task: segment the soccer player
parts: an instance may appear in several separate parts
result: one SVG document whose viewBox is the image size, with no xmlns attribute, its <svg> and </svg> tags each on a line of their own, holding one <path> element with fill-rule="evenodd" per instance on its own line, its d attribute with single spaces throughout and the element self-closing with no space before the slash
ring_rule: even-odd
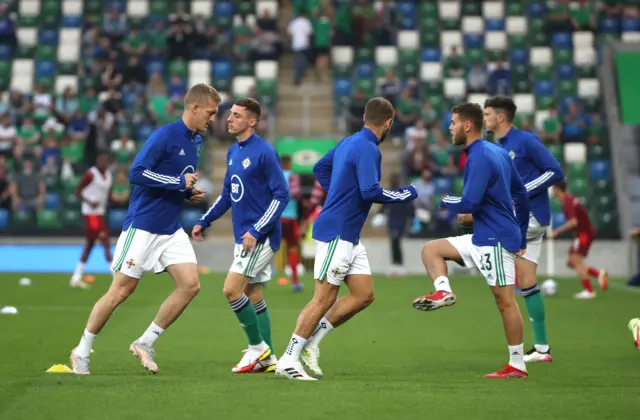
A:
<svg viewBox="0 0 640 420">
<path fill-rule="evenodd" d="M 289 201 L 289 193 L 277 154 L 274 148 L 254 132 L 261 115 L 260 105 L 255 99 L 246 98 L 235 101 L 228 118 L 228 130 L 238 141 L 229 148 L 227 156 L 227 170 L 221 194 L 193 229 L 192 236 L 198 241 L 203 240 L 204 230 L 231 208 L 235 239 L 234 258 L 223 287 L 223 293 L 246 333 L 249 345 L 242 358 L 231 370 L 236 373 L 259 372 L 272 372 L 275 368 L 276 359 L 272 352 L 270 317 L 263 296 L 263 284 L 271 279 L 271 260 L 279 248 L 282 236 L 280 217 Z"/>
<path fill-rule="evenodd" d="M 301 198 L 300 177 L 291 171 L 291 157 L 288 155 L 283 155 L 280 160 L 282 165 L 283 173 L 289 189 L 289 202 L 281 215 L 282 235 L 287 244 L 287 261 L 292 273 L 292 289 L 295 293 L 304 289 L 304 285 L 299 282 L 297 266 L 299 262 L 299 241 L 300 235 L 298 218 L 299 216 L 299 201 Z"/>
<path fill-rule="evenodd" d="M 565 177 L 560 165 L 536 135 L 512 126 L 517 107 L 511 98 L 498 96 L 486 100 L 484 104 L 484 124 L 487 131 L 494 133 L 499 145 L 508 152 L 527 190 L 530 212 L 527 234 L 527 252 L 516 260 L 516 269 L 519 286 L 532 324 L 534 335 L 534 346 L 525 354 L 525 362 L 552 362 L 552 357 L 547 337 L 544 301 L 537 282 L 537 268 L 544 236 L 550 224 L 551 214 L 548 188 Z"/>
<path fill-rule="evenodd" d="M 592 243 L 596 235 L 596 231 L 588 215 L 587 211 L 578 198 L 566 192 L 567 184 L 564 179 L 552 186 L 552 195 L 562 202 L 566 223 L 552 231 L 550 238 L 554 239 L 561 234 L 566 232 L 573 231 L 575 235 L 573 243 L 569 250 L 569 255 L 567 261 L 567 265 L 575 270 L 581 280 L 584 289 L 573 297 L 577 299 L 591 299 L 597 297 L 590 280 L 590 277 L 598 279 L 601 290 L 606 291 L 608 283 L 608 277 L 606 271 L 591 267 L 585 264 L 584 259 L 587 256 Z"/>
<path fill-rule="evenodd" d="M 80 260 L 77 264 L 70 282 L 70 287 L 88 289 L 88 284 L 83 281 L 84 267 L 91 253 L 96 240 L 100 240 L 104 248 L 105 259 L 111 266 L 112 258 L 110 247 L 108 227 L 104 217 L 112 185 L 112 175 L 108 169 L 110 156 L 106 153 L 100 153 L 96 160 L 96 165 L 87 170 L 83 176 L 75 193 L 81 200 L 81 210 L 85 223 L 85 245 Z"/>
<path fill-rule="evenodd" d="M 107 292 L 94 306 L 79 344 L 71 353 L 70 360 L 74 373 L 89 375 L 89 357 L 94 340 L 118 306 L 132 294 L 143 275 L 149 272 L 159 273 L 167 271 L 175 281 L 176 289 L 164 302 L 155 318 L 146 331 L 130 345 L 129 350 L 140 359 L 142 366 L 150 372 L 157 373 L 154 344 L 158 337 L 176 320 L 200 290 L 196 257 L 188 236 L 180 226 L 179 219 L 184 199 L 199 203 L 204 197 L 206 192 L 193 187 L 197 181 L 198 154 L 202 143 L 201 132 L 206 132 L 209 124 L 214 122 L 221 96 L 214 88 L 205 84 L 196 84 L 186 94 L 184 100 L 184 111 L 181 119 L 163 126 L 153 132 L 137 155 L 130 169 L 130 181 L 133 185 L 127 216 L 123 225 L 123 230 L 117 242 L 112 268 L 115 272 L 112 284 Z"/>
<path fill-rule="evenodd" d="M 508 153 L 500 147 L 482 139 L 483 111 L 479 104 L 465 103 L 453 108 L 450 129 L 454 145 L 464 145 L 468 156 L 464 173 L 464 185 L 462 197 L 445 196 L 440 206 L 454 213 L 472 214 L 474 222 L 474 233 L 431 241 L 424 246 L 422 256 L 424 265 L 436 288 L 436 292 L 413 300 L 415 309 L 430 311 L 455 304 L 457 299 L 449 284 L 446 261 L 454 261 L 470 269 L 477 267 L 490 286 L 503 319 L 510 357 L 509 363 L 503 370 L 484 376 L 490 378 L 523 378 L 528 376 L 523 356 L 523 323 L 515 296 L 515 259 L 525 253 L 527 228 L 529 216 L 527 193 L 524 185 Z"/>
<path fill-rule="evenodd" d="M 315 164 L 313 172 L 320 184 L 328 194 L 324 205 L 313 226 L 313 236 L 317 244 L 314 271 L 316 282 L 314 296 L 300 314 L 293 334 L 284 354 L 276 364 L 276 373 L 286 378 L 300 380 L 317 380 L 306 373 L 300 361 L 300 356 L 315 376 L 323 376 L 318 363 L 320 342 L 325 335 L 370 305 L 374 298 L 372 277 L 365 247 L 360 242 L 361 231 L 373 203 L 400 203 L 414 200 L 417 196 L 415 188 L 411 186 L 397 190 L 387 190 L 380 187 L 381 171 L 381 153 L 378 146 L 388 135 L 394 116 L 394 108 L 388 100 L 378 97 L 370 100 L 366 105 L 364 115 L 364 128 L 359 132 L 343 140 Z M 337 301 L 337 294 L 342 283 L 346 283 L 350 293 Z"/>
</svg>

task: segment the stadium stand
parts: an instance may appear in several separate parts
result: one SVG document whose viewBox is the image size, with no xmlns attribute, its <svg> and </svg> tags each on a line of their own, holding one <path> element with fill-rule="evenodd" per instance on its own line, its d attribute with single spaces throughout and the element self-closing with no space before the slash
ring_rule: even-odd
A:
<svg viewBox="0 0 640 420">
<path fill-rule="evenodd" d="M 278 60 L 281 49 L 278 40 L 268 36 L 275 26 L 278 5 L 276 1 L 224 0 L 15 0 L 0 2 L 0 168 L 0 230 L 6 233 L 75 233 L 80 226 L 79 202 L 74 193 L 80 178 L 100 150 L 111 150 L 115 156 L 116 187 L 108 217 L 111 230 L 119 231 L 127 208 L 129 187 L 126 170 L 142 143 L 157 126 L 178 118 L 182 110 L 182 97 L 187 87 L 196 83 L 213 83 L 225 99 L 220 110 L 228 110 L 230 100 L 247 95 L 256 96 L 268 110 L 275 104 Z M 189 229 L 199 218 L 202 210 L 187 203 L 182 216 L 183 225 Z M 206 170 L 209 152 L 201 153 L 201 167 Z M 214 131 L 222 133 L 221 124 Z"/>
<path fill-rule="evenodd" d="M 482 103 L 489 94 L 511 94 L 518 107 L 518 127 L 536 132 L 565 168 L 572 192 L 583 199 L 602 236 L 619 237 L 608 136 L 603 118 L 597 69 L 603 43 L 610 38 L 632 41 L 638 39 L 640 24 L 638 9 L 634 2 L 546 2 L 513 0 L 507 1 L 403 1 L 394 2 L 359 2 L 353 9 L 342 2 L 336 3 L 336 38 L 332 50 L 336 114 L 357 118 L 361 113 L 364 99 L 378 93 L 393 101 L 397 109 L 395 127 L 396 143 L 404 148 L 404 171 L 411 178 L 426 173 L 424 192 L 433 191 L 433 201 L 426 209 L 439 216 L 432 218 L 431 226 L 453 220 L 435 207 L 443 194 L 461 192 L 460 172 L 465 158 L 451 148 L 442 133 L 448 133 L 451 105 L 463 101 Z M 556 202 L 553 211 L 554 224 L 561 223 L 564 215 Z M 425 232 L 418 222 L 413 230 Z M 369 30 L 381 21 L 377 31 Z M 385 23 L 393 21 L 392 30 Z"/>
</svg>

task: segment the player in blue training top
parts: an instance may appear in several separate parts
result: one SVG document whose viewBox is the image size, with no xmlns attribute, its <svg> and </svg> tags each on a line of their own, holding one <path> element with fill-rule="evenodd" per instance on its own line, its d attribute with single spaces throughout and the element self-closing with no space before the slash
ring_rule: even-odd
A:
<svg viewBox="0 0 640 420">
<path fill-rule="evenodd" d="M 511 360 L 504 370 L 485 376 L 490 378 L 528 377 L 523 355 L 523 323 L 515 297 L 515 258 L 524 254 L 526 246 L 526 235 L 529 216 L 528 200 L 524 184 L 507 152 L 498 146 L 482 139 L 483 111 L 479 104 L 466 103 L 453 107 L 450 128 L 454 145 L 464 145 L 468 156 L 464 173 L 464 185 L 462 197 L 445 196 L 440 206 L 457 214 L 472 214 L 474 221 L 474 233 L 427 242 L 422 254 L 424 264 L 436 288 L 436 292 L 413 300 L 415 309 L 430 311 L 455 304 L 456 300 L 449 283 L 446 261 L 454 261 L 470 269 L 476 267 L 482 274 L 491 288 L 502 316 Z"/>
<path fill-rule="evenodd" d="M 70 360 L 75 373 L 89 375 L 89 357 L 94 339 L 120 304 L 135 290 L 139 280 L 146 273 L 167 271 L 175 281 L 176 289 L 164 302 L 154 320 L 142 336 L 131 344 L 130 351 L 141 360 L 142 366 L 153 373 L 159 371 L 154 359 L 154 344 L 156 339 L 176 320 L 199 291 L 199 282 L 196 257 L 187 235 L 179 223 L 180 212 L 185 198 L 197 203 L 204 198 L 205 192 L 194 187 L 197 181 L 198 154 L 202 143 L 200 132 L 206 132 L 209 123 L 215 121 L 221 97 L 213 87 L 205 84 L 196 84 L 186 94 L 184 100 L 184 112 L 181 119 L 161 127 L 152 133 L 136 157 L 130 169 L 130 182 L 134 185 L 122 233 L 117 241 L 112 268 L 115 273 L 110 289 L 94 306 L 79 345 L 72 351 Z"/>
<path fill-rule="evenodd" d="M 196 240 L 201 241 L 205 230 L 231 207 L 235 241 L 234 258 L 223 287 L 223 292 L 248 337 L 248 348 L 240 361 L 231 370 L 236 373 L 270 372 L 275 369 L 276 358 L 272 351 L 270 320 L 262 289 L 263 284 L 271 279 L 271 260 L 280 246 L 282 233 L 280 217 L 289 200 L 289 193 L 277 154 L 274 148 L 254 132 L 262 112 L 259 104 L 254 98 L 238 99 L 231 108 L 228 120 L 228 131 L 236 137 L 237 142 L 229 148 L 227 156 L 227 170 L 221 194 L 193 229 L 192 234 Z"/>
<path fill-rule="evenodd" d="M 486 130 L 494 133 L 499 145 L 508 152 L 527 190 L 529 200 L 530 212 L 527 234 L 527 252 L 521 257 L 516 259 L 516 265 L 518 284 L 525 302 L 534 333 L 534 346 L 525 354 L 525 362 L 552 362 L 552 356 L 547 338 L 544 302 L 536 281 L 536 273 L 544 235 L 550 225 L 551 213 L 548 188 L 565 178 L 560 165 L 536 135 L 512 126 L 517 108 L 513 100 L 507 97 L 494 97 L 486 100 L 484 106 L 484 122 Z"/>
<path fill-rule="evenodd" d="M 379 184 L 381 177 L 381 153 L 378 146 L 387 137 L 394 117 L 394 108 L 388 100 L 379 97 L 371 99 L 366 105 L 364 116 L 364 128 L 359 132 L 343 140 L 315 164 L 314 174 L 321 185 L 328 193 L 324 206 L 313 225 L 313 236 L 317 244 L 314 272 L 316 283 L 314 297 L 301 312 L 293 335 L 284 354 L 276 366 L 276 373 L 289 379 L 308 380 L 316 379 L 307 374 L 301 364 L 300 357 L 315 376 L 323 376 L 318 363 L 320 341 L 328 332 L 342 324 L 373 302 L 373 282 L 365 248 L 360 242 L 360 234 L 373 203 L 400 203 L 413 200 L 418 196 L 413 186 L 395 190 L 385 190 Z M 340 285 L 345 281 L 351 293 L 336 301 Z"/>
</svg>

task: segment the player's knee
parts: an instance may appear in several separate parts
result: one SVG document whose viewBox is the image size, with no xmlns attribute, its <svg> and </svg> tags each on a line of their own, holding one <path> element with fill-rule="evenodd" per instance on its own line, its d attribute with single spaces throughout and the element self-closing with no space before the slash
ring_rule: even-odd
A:
<svg viewBox="0 0 640 420">
<path fill-rule="evenodd" d="M 575 265 L 571 258 L 572 257 L 569 257 L 566 262 L 566 265 L 570 268 L 575 268 Z"/>
<path fill-rule="evenodd" d="M 196 279 L 195 281 L 189 282 L 185 284 L 180 287 L 181 290 L 191 296 L 192 298 L 196 296 L 200 291 L 200 284 L 198 280 Z"/>
<path fill-rule="evenodd" d="M 503 313 L 516 308 L 517 311 L 517 304 L 514 296 L 501 294 L 495 296 L 495 299 L 498 309 Z"/>
<path fill-rule="evenodd" d="M 118 305 L 125 301 L 135 290 L 135 284 L 121 284 L 123 285 L 112 286 L 107 293 L 106 298 L 114 305 Z"/>
<path fill-rule="evenodd" d="M 360 303 L 361 308 L 364 309 L 371 305 L 373 302 L 375 298 L 373 290 L 368 292 L 363 294 L 362 293 L 359 297 Z"/>
<path fill-rule="evenodd" d="M 243 290 L 239 290 L 238 288 L 231 285 L 229 285 L 225 284 L 223 288 L 223 294 L 226 299 L 230 302 L 231 302 L 238 299 L 242 296 L 243 292 Z"/>
<path fill-rule="evenodd" d="M 337 295 L 332 293 L 316 293 L 313 299 L 316 303 L 318 305 L 325 311 L 329 309 L 336 301 Z"/>
<path fill-rule="evenodd" d="M 423 262 L 427 263 L 426 262 L 434 259 L 435 258 L 441 258 L 439 249 L 436 241 L 430 241 L 425 244 L 423 248 L 422 255 Z"/>
</svg>

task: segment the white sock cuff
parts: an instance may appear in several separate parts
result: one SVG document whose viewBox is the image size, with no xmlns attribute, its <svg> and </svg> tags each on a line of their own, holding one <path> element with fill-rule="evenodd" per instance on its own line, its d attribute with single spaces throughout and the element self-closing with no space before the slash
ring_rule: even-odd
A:
<svg viewBox="0 0 640 420">
<path fill-rule="evenodd" d="M 327 329 L 329 331 L 335 328 L 327 318 L 323 316 L 323 317 L 320 322 L 321 327 L 323 323 L 326 325 L 322 326 Z"/>
<path fill-rule="evenodd" d="M 97 334 L 94 334 L 90 332 L 86 329 L 84 331 L 84 335 L 88 338 L 95 338 Z"/>
</svg>

